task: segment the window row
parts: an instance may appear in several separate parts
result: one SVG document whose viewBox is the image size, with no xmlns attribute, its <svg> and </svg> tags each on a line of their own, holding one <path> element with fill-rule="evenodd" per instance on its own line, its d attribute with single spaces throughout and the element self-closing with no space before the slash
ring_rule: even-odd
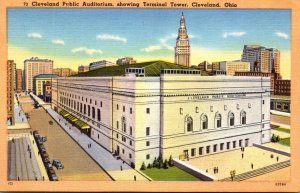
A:
<svg viewBox="0 0 300 193">
<path fill-rule="evenodd" d="M 74 100 L 74 101 L 77 100 L 79 100 L 87 102 L 89 101 L 90 104 L 98 105 L 99 104 L 101 108 L 103 105 L 102 101 L 92 100 L 94 99 L 88 99 L 87 97 L 85 98 L 82 96 L 78 96 L 76 95 L 63 92 L 60 92 L 61 96 L 62 95 L 67 97 L 64 97 L 60 96 L 60 98 L 65 98 L 71 100 L 75 99 Z"/>
<path fill-rule="evenodd" d="M 66 97 L 60 97 L 60 103 L 66 106 L 67 106 L 72 109 L 85 115 L 86 115 L 91 118 L 98 121 L 101 121 L 101 110 L 98 108 L 92 107 L 89 105 L 83 104 L 77 101 L 65 98 Z"/>
<path fill-rule="evenodd" d="M 209 128 L 208 121 L 208 117 L 204 112 L 200 117 L 200 129 L 203 130 L 207 129 Z M 193 119 L 190 115 L 186 115 L 184 122 L 185 122 L 185 128 L 187 132 L 193 131 Z M 222 116 L 221 114 L 217 112 L 215 115 L 214 120 L 214 128 L 218 128 L 222 127 Z M 228 127 L 233 127 L 235 124 L 235 117 L 234 113 L 230 111 L 228 114 L 227 121 Z M 242 125 L 246 124 L 246 113 L 243 109 L 240 113 L 240 122 Z"/>
<path fill-rule="evenodd" d="M 190 151 L 190 153 L 189 155 L 189 150 L 185 150 L 183 151 L 185 158 L 188 158 L 190 154 L 191 157 L 204 155 L 205 154 L 210 154 L 211 152 L 215 153 L 220 151 L 233 149 L 238 148 L 245 147 L 249 146 L 249 138 L 245 139 L 241 139 L 234 141 L 230 141 L 218 144 L 210 145 L 198 148 L 198 154 L 196 148 L 192 148 Z"/>
</svg>

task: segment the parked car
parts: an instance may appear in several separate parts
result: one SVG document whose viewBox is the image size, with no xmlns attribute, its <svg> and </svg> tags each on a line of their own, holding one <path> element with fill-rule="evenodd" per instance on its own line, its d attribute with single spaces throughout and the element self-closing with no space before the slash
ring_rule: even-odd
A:
<svg viewBox="0 0 300 193">
<path fill-rule="evenodd" d="M 50 120 L 49 123 L 51 125 L 53 125 L 53 121 Z"/>
<path fill-rule="evenodd" d="M 45 163 L 50 162 L 49 155 L 45 152 L 41 154 L 44 164 L 47 164 Z"/>
<path fill-rule="evenodd" d="M 61 162 L 60 160 L 53 160 L 52 163 L 52 165 L 58 169 L 63 169 L 64 167 Z"/>
<path fill-rule="evenodd" d="M 51 165 L 50 161 L 46 162 L 45 165 L 46 169 L 53 169 L 52 164 Z"/>
<path fill-rule="evenodd" d="M 54 172 L 53 168 L 51 168 L 47 170 L 48 175 L 50 180 L 53 181 L 58 181 L 58 177 L 56 175 L 55 170 Z"/>
<path fill-rule="evenodd" d="M 40 144 L 38 147 L 41 154 L 45 153 L 46 151 L 46 150 L 43 144 Z"/>
</svg>

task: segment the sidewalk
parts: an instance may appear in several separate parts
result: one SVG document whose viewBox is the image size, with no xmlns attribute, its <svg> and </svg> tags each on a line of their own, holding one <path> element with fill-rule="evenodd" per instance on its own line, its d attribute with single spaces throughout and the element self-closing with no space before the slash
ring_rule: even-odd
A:
<svg viewBox="0 0 300 193">
<path fill-rule="evenodd" d="M 16 98 L 15 96 L 14 98 L 15 100 L 14 109 L 15 125 L 10 125 L 9 124 L 8 129 L 30 129 L 30 126 L 27 119 L 25 114 L 22 109 L 20 105 L 19 106 Z"/>
<path fill-rule="evenodd" d="M 44 108 L 57 122 L 89 155 L 115 180 L 128 180 L 133 181 L 135 176 L 137 180 L 144 180 L 148 181 L 148 179 L 146 178 L 137 171 L 133 169 L 127 164 L 121 160 L 117 160 L 111 153 L 106 150 L 101 146 L 86 135 L 81 133 L 76 127 L 74 127 L 61 116 L 52 109 L 48 103 L 41 102 L 40 105 L 44 107 Z M 39 103 L 41 99 L 37 98 L 37 100 L 35 95 L 31 94 Z M 91 144 L 91 148 L 88 148 L 88 144 Z M 122 171 L 120 170 L 122 166 Z"/>
</svg>

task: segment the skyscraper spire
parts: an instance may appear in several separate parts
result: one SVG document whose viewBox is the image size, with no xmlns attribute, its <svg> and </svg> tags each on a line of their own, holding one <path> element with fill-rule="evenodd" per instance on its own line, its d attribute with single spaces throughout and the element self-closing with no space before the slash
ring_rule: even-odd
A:
<svg viewBox="0 0 300 193">
<path fill-rule="evenodd" d="M 180 21 L 180 27 L 179 27 L 177 39 L 175 49 L 175 63 L 178 64 L 186 66 L 190 66 L 190 49 L 189 40 L 186 27 L 185 20 L 183 12 L 182 13 Z"/>
</svg>

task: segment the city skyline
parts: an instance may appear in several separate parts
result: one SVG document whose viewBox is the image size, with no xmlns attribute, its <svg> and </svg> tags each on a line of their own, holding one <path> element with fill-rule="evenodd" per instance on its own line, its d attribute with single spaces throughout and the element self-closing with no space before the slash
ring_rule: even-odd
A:
<svg viewBox="0 0 300 193">
<path fill-rule="evenodd" d="M 240 10 L 226 10 L 188 9 L 168 10 L 145 9 L 132 11 L 131 9 L 48 9 L 8 9 L 8 43 L 9 59 L 15 60 L 18 68 L 23 67 L 23 61 L 34 56 L 54 60 L 54 67 L 69 67 L 76 70 L 79 64 L 87 65 L 91 62 L 105 59 L 114 62 L 119 58 L 125 56 L 132 56 L 139 62 L 157 59 L 174 62 L 174 49 L 181 12 L 185 14 L 186 23 L 191 45 L 191 64 L 195 65 L 205 60 L 211 62 L 223 60 L 235 60 L 241 58 L 242 51 L 244 44 L 259 44 L 263 46 L 278 48 L 281 52 L 281 73 L 284 78 L 290 78 L 290 10 L 250 10 L 246 9 Z"/>
</svg>

